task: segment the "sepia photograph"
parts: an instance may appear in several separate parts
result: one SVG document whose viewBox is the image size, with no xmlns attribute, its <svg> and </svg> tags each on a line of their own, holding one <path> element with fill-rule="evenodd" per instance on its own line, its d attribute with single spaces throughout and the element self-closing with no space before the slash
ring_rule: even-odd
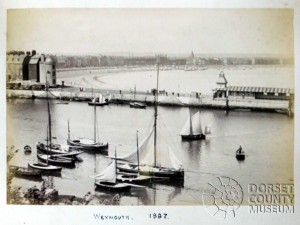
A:
<svg viewBox="0 0 300 225">
<path fill-rule="evenodd" d="M 295 93 L 295 83 L 294 10 L 290 8 L 11 8 L 6 10 L 6 76 L 5 98 L 6 104 L 6 157 L 6 206 L 70 206 L 74 207 L 99 206 L 201 206 L 209 216 L 223 220 L 236 217 L 241 207 L 247 207 L 248 214 L 294 213 Z M 130 215 L 115 215 L 112 211 L 110 215 L 92 214 L 97 221 L 130 220 Z M 170 215 L 162 212 L 152 212 L 147 215 L 148 219 L 169 219 Z"/>
</svg>

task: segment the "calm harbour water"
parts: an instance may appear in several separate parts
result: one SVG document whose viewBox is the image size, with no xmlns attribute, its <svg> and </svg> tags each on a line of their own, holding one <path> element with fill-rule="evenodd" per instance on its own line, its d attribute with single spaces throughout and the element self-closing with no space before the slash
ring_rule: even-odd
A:
<svg viewBox="0 0 300 225">
<path fill-rule="evenodd" d="M 168 165 L 166 144 L 170 146 L 182 162 L 186 172 L 183 186 L 170 184 L 154 184 L 142 190 L 134 190 L 120 198 L 120 205 L 195 205 L 202 204 L 202 192 L 205 186 L 209 181 L 217 176 L 228 176 L 239 182 L 245 191 L 250 183 L 293 183 L 293 166 L 294 120 L 284 115 L 272 113 L 231 111 L 227 114 L 220 110 L 201 110 L 202 126 L 211 125 L 212 132 L 204 141 L 182 142 L 179 134 L 189 114 L 189 108 L 171 107 L 158 107 L 158 156 L 162 165 Z M 11 165 L 27 166 L 27 162 L 37 162 L 35 143 L 46 138 L 47 110 L 47 105 L 45 100 L 8 99 L 7 104 L 7 147 L 14 145 L 16 149 L 20 149 L 11 161 Z M 98 136 L 100 140 L 109 142 L 109 155 L 113 155 L 116 146 L 118 155 L 126 154 L 136 147 L 136 133 L 138 129 L 140 140 L 146 135 L 153 121 L 154 107 L 149 107 L 145 109 L 133 109 L 126 105 L 111 105 L 97 108 L 98 128 Z M 82 197 L 89 191 L 97 196 L 98 201 L 111 198 L 111 194 L 94 191 L 94 179 L 91 177 L 106 168 L 110 161 L 106 156 L 84 153 L 80 156 L 84 161 L 78 163 L 74 169 L 64 168 L 61 177 L 43 177 L 47 179 L 51 179 L 60 194 L 68 194 Z M 70 120 L 71 136 L 93 138 L 93 107 L 88 106 L 86 102 L 72 102 L 68 105 L 56 104 L 57 100 L 51 100 L 50 104 L 53 123 L 53 134 L 59 143 L 66 143 L 67 133 L 67 121 Z M 39 186 L 40 182 L 26 180 L 19 178 L 13 178 L 12 184 L 27 188 L 35 185 Z M 242 162 L 237 161 L 235 157 L 235 150 L 241 145 L 246 152 L 246 160 Z M 290 72 L 290 68 L 277 68 L 286 72 L 274 76 L 271 83 L 280 83 L 284 76 Z M 23 154 L 23 147 L 27 145 L 34 146 L 33 151 L 30 155 Z M 241 79 L 231 79 L 232 85 L 241 85 Z M 181 87 L 186 87 L 185 79 L 190 84 L 190 79 L 182 77 Z M 123 79 L 128 87 L 133 83 L 132 79 Z M 283 87 L 290 87 L 291 81 L 286 81 Z M 114 75 L 106 78 L 104 79 L 116 79 Z M 169 89 L 176 88 L 177 84 L 171 85 Z M 195 113 L 199 109 L 190 109 Z M 212 79 L 216 80 L 217 72 Z M 207 81 L 205 77 L 200 79 Z M 245 71 L 241 69 L 240 74 Z M 266 80 L 271 76 L 267 75 Z"/>
</svg>

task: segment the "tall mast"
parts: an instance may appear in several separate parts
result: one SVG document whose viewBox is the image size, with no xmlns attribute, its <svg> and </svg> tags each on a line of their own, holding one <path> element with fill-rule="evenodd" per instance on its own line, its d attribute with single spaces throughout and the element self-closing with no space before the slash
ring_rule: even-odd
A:
<svg viewBox="0 0 300 225">
<path fill-rule="evenodd" d="M 134 87 L 134 101 L 136 97 L 136 84 Z"/>
<path fill-rule="evenodd" d="M 52 140 L 51 125 L 51 117 L 50 108 L 48 94 L 49 88 L 47 79 L 46 77 L 46 82 L 47 98 L 47 102 L 48 118 L 48 122 L 49 138 L 49 150 L 51 150 Z"/>
<path fill-rule="evenodd" d="M 190 120 L 190 135 L 193 135 L 193 130 L 192 123 L 192 119 L 191 110 L 189 110 L 190 112 L 190 118 L 189 116 Z"/>
<path fill-rule="evenodd" d="M 139 155 L 138 142 L 138 131 L 136 132 L 137 144 L 137 157 L 138 169 L 138 173 L 140 169 L 139 168 Z"/>
<path fill-rule="evenodd" d="M 49 146 L 49 137 L 48 133 L 49 129 L 49 123 L 47 126 L 46 134 L 47 132 L 46 144 L 48 148 L 47 155 L 47 166 L 48 164 L 48 153 L 50 152 L 51 148 Z"/>
<path fill-rule="evenodd" d="M 94 105 L 94 122 L 93 120 L 94 124 L 94 142 L 95 144 L 97 140 L 95 139 L 97 139 L 96 136 L 96 104 L 95 104 Z M 92 88 L 92 96 L 93 100 L 92 100 L 94 103 L 96 103 L 96 96 L 95 98 L 93 87 Z M 100 99 L 99 100 L 100 102 Z"/>
<path fill-rule="evenodd" d="M 116 178 L 115 183 L 117 183 L 117 159 L 116 146 L 115 149 L 115 174 Z"/>
<path fill-rule="evenodd" d="M 159 60 L 158 58 L 157 67 L 157 84 L 155 96 L 155 105 L 154 122 L 154 166 L 156 166 L 156 152 L 157 136 L 157 115 L 158 107 L 157 109 L 158 99 L 158 94 L 159 90 L 158 92 L 159 84 L 158 85 L 159 81 Z"/>
<path fill-rule="evenodd" d="M 68 138 L 70 141 L 70 132 L 69 119 L 68 122 Z"/>
<path fill-rule="evenodd" d="M 96 144 L 96 121 L 97 123 L 96 118 L 96 104 L 94 104 L 94 141 Z"/>
</svg>

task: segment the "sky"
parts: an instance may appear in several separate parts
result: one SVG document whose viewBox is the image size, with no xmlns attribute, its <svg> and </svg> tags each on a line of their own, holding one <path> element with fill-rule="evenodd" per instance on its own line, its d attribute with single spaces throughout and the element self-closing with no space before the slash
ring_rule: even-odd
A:
<svg viewBox="0 0 300 225">
<path fill-rule="evenodd" d="M 34 49 L 41 53 L 82 54 L 127 53 L 155 53 L 178 54 L 188 54 L 192 51 L 196 54 L 247 54 L 256 55 L 265 54 L 290 56 L 294 55 L 293 10 L 285 9 L 9 9 L 7 17 L 7 50 L 21 50 L 25 51 Z"/>
</svg>

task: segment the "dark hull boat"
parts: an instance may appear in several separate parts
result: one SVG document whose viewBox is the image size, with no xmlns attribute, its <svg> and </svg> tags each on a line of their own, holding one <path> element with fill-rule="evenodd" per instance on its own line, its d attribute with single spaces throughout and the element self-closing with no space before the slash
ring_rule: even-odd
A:
<svg viewBox="0 0 300 225">
<path fill-rule="evenodd" d="M 27 146 L 24 146 L 24 153 L 31 153 L 32 151 L 31 147 L 29 145 L 25 145 Z"/>
<path fill-rule="evenodd" d="M 39 170 L 26 167 L 13 166 L 9 166 L 9 168 L 10 172 L 11 172 L 15 175 L 25 177 L 35 177 L 40 178 L 41 176 L 41 171 Z"/>
<path fill-rule="evenodd" d="M 200 117 L 200 113 L 198 112 L 191 116 L 191 111 L 190 114 L 189 118 L 186 122 L 180 134 L 183 141 L 201 140 L 206 139 L 206 135 L 203 133 L 201 125 Z"/>
<path fill-rule="evenodd" d="M 107 182 L 96 181 L 95 183 L 96 189 L 99 189 L 109 191 L 113 191 L 117 192 L 128 191 L 131 189 L 131 185 L 125 183 L 121 183 Z"/>
<path fill-rule="evenodd" d="M 206 135 L 202 134 L 197 134 L 199 135 L 181 135 L 181 137 L 183 141 L 196 140 L 202 140 L 206 139 Z"/>
<path fill-rule="evenodd" d="M 120 165 L 116 168 L 118 168 L 120 172 L 137 173 L 139 172 L 141 175 L 148 176 L 154 178 L 160 178 L 179 179 L 184 179 L 184 171 L 183 169 L 181 170 L 163 167 L 156 167 L 140 166 L 139 171 L 137 165 L 129 164 L 123 164 L 125 165 Z"/>
<path fill-rule="evenodd" d="M 142 103 L 136 102 L 132 102 L 128 105 L 130 105 L 130 108 L 135 108 L 146 109 L 146 105 Z"/>
<path fill-rule="evenodd" d="M 238 149 L 236 152 L 236 159 L 239 160 L 245 160 L 245 152 L 243 151 L 240 152 Z"/>
<path fill-rule="evenodd" d="M 91 106 L 104 106 L 110 104 L 107 102 L 88 102 L 88 105 Z"/>
<path fill-rule="evenodd" d="M 41 154 L 37 154 L 38 159 L 40 159 L 40 160 L 45 162 L 49 161 L 47 162 L 51 164 L 56 164 L 70 166 L 74 166 L 75 164 L 75 159 L 66 157 L 62 157 L 58 155 L 52 156 L 54 155 L 47 156 L 49 155 Z"/>
<path fill-rule="evenodd" d="M 99 97 L 95 98 L 90 102 L 88 102 L 88 105 L 91 106 L 104 106 L 109 104 L 108 100 L 106 99 L 100 94 Z"/>
<path fill-rule="evenodd" d="M 106 190 L 107 191 L 113 191 L 117 192 L 126 191 L 130 190 L 130 189 L 132 185 L 131 184 L 123 183 L 119 183 L 117 179 L 117 167 L 116 158 L 107 168 L 95 177 L 95 185 L 96 189 Z"/>
<path fill-rule="evenodd" d="M 77 150 L 79 149 L 74 147 L 74 148 L 67 146 L 64 149 L 62 145 L 56 144 L 51 144 L 51 148 L 49 148 L 49 145 L 39 142 L 36 146 L 39 151 L 44 153 L 47 154 L 62 154 L 66 157 L 74 157 L 84 152 L 79 150 Z"/>
<path fill-rule="evenodd" d="M 61 172 L 62 168 L 63 167 L 61 167 L 50 165 L 43 163 L 28 163 L 28 166 L 34 169 L 41 170 L 41 171 L 54 172 Z"/>
</svg>

